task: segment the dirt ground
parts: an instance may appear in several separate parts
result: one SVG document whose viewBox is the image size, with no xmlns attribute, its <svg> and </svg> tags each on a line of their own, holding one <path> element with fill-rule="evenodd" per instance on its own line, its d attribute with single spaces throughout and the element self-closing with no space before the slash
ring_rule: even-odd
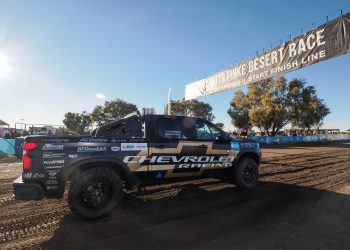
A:
<svg viewBox="0 0 350 250">
<path fill-rule="evenodd" d="M 240 190 L 233 185 L 214 179 L 206 179 L 149 187 L 140 195 L 136 190 L 127 193 L 121 208 L 117 208 L 111 216 L 97 221 L 83 222 L 75 219 L 71 216 L 66 204 L 66 200 L 48 200 L 25 202 L 17 202 L 12 199 L 12 182 L 21 172 L 21 164 L 10 161 L 0 164 L 0 249 L 19 248 L 67 249 L 77 248 L 98 249 L 245 249 L 348 249 L 350 244 L 350 142 L 334 142 L 320 145 L 263 147 L 263 162 L 261 166 L 261 181 L 257 187 L 252 190 Z"/>
</svg>

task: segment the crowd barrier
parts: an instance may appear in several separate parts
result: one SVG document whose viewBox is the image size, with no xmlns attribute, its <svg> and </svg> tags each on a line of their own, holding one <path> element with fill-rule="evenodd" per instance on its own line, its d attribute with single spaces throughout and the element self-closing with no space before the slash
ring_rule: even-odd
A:
<svg viewBox="0 0 350 250">
<path fill-rule="evenodd" d="M 350 140 L 350 134 L 339 134 L 335 135 L 323 135 L 301 136 L 248 136 L 248 138 L 253 139 L 262 144 L 284 144 L 289 143 L 312 142 L 334 141 L 341 140 Z M 0 155 L 14 155 L 21 156 L 23 151 L 24 138 L 6 139 L 0 138 Z"/>
<path fill-rule="evenodd" d="M 346 140 L 350 140 L 350 134 L 338 134 L 334 135 L 321 135 L 299 136 L 248 136 L 248 138 L 253 139 L 260 143 L 261 144 L 283 144 L 290 143 L 311 142 L 320 142 L 331 141 Z"/>
<path fill-rule="evenodd" d="M 6 139 L 0 138 L 0 155 L 14 155 L 21 156 L 23 152 L 23 148 L 24 138 L 8 139 Z"/>
</svg>

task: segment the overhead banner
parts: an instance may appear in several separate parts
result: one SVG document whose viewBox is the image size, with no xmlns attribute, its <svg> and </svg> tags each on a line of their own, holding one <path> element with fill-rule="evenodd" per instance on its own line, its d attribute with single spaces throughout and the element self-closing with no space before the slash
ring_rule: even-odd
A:
<svg viewBox="0 0 350 250">
<path fill-rule="evenodd" d="M 271 50 L 232 67 L 201 80 L 189 84 L 185 86 L 185 99 L 189 100 L 242 86 L 251 83 L 278 76 L 319 62 L 325 60 L 348 53 L 350 50 L 350 12 L 338 18 L 324 24 L 290 41 L 286 42 Z"/>
</svg>

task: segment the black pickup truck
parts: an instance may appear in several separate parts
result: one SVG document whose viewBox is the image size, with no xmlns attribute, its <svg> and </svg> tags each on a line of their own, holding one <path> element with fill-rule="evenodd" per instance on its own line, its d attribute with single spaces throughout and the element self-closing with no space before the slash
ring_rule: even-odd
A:
<svg viewBox="0 0 350 250">
<path fill-rule="evenodd" d="M 260 162 L 261 152 L 258 143 L 253 140 L 245 139 L 233 139 L 219 128 L 210 122 L 200 118 L 177 116 L 155 115 L 133 115 L 118 121 L 110 123 L 97 129 L 91 137 L 73 136 L 62 137 L 42 136 L 30 136 L 25 139 L 23 158 L 23 174 L 13 182 L 14 195 L 17 200 L 36 200 L 44 198 L 62 198 L 67 182 L 70 182 L 68 197 L 68 205 L 73 214 L 84 219 L 95 219 L 108 215 L 120 202 L 123 196 L 123 190 L 171 180 L 172 181 L 208 176 L 218 178 L 224 178 L 235 183 L 238 187 L 248 189 L 254 187 L 258 182 L 259 174 L 258 167 Z"/>
</svg>

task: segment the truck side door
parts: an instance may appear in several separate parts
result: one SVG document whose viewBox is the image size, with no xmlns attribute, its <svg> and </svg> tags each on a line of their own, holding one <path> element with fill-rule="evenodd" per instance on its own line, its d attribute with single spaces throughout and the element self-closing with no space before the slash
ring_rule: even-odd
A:
<svg viewBox="0 0 350 250">
<path fill-rule="evenodd" d="M 198 147 L 205 148 L 207 149 L 202 159 L 208 161 L 201 167 L 206 170 L 213 169 L 222 169 L 231 165 L 233 161 L 235 152 L 231 148 L 231 140 L 229 136 L 211 123 L 203 119 L 197 118 L 194 125 L 195 134 L 197 142 Z"/>
<path fill-rule="evenodd" d="M 197 164 L 198 156 L 205 154 L 207 149 L 204 147 L 200 147 L 196 141 L 193 126 L 195 122 L 195 118 L 184 117 L 160 116 L 153 118 L 157 120 L 153 122 L 153 134 L 152 139 L 150 142 L 150 168 L 154 175 L 154 178 L 158 179 L 176 177 L 201 175 L 201 170 Z"/>
</svg>

